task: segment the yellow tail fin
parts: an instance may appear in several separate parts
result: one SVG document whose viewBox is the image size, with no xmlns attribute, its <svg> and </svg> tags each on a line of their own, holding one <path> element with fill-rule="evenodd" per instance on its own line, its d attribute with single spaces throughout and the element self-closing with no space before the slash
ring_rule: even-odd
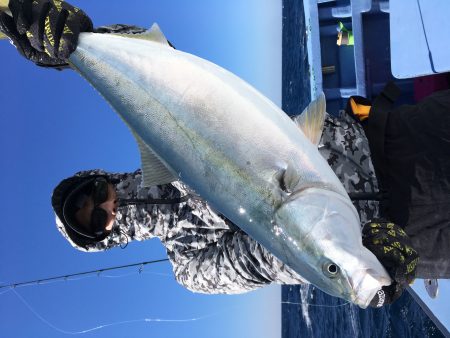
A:
<svg viewBox="0 0 450 338">
<path fill-rule="evenodd" d="M 0 0 L 0 12 L 5 12 L 10 15 L 12 15 L 11 14 L 8 7 L 9 1 L 10 0 Z M 0 33 L 0 40 L 2 39 L 6 39 L 6 37 L 1 31 Z"/>
<path fill-rule="evenodd" d="M 5 11 L 9 12 L 8 6 L 9 2 L 9 0 L 0 0 L 0 11 Z"/>
</svg>

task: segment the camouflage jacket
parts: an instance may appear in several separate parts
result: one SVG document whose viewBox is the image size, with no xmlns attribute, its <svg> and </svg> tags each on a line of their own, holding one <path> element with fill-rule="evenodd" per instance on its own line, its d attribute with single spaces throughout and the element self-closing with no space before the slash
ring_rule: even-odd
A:
<svg viewBox="0 0 450 338">
<path fill-rule="evenodd" d="M 157 237 L 165 247 L 177 281 L 191 291 L 205 293 L 225 293 L 229 294 L 246 292 L 271 283 L 288 284 L 297 284 L 302 282 L 301 278 L 292 270 L 286 266 L 250 237 L 222 216 L 211 209 L 206 202 L 197 197 L 187 186 L 180 182 L 146 188 L 141 186 L 142 175 L 140 170 L 130 173 L 107 173 L 101 170 L 77 172 L 76 176 L 106 175 L 115 187 L 120 204 L 131 201 L 131 204 L 119 206 L 116 214 L 115 231 L 107 238 L 84 248 L 77 245 L 67 236 L 64 226 L 57 217 L 57 227 L 64 237 L 77 249 L 90 252 L 101 251 L 136 240 L 141 241 Z M 174 199 L 188 195 L 188 200 L 173 204 L 146 204 L 145 199 Z"/>
<path fill-rule="evenodd" d="M 177 281 L 190 290 L 203 293 L 239 293 L 249 291 L 271 283 L 286 284 L 298 284 L 303 282 L 300 276 L 272 255 L 263 247 L 225 218 L 210 208 L 206 202 L 202 200 L 180 182 L 146 188 L 141 186 L 142 176 L 140 170 L 130 173 L 111 174 L 100 170 L 79 172 L 77 176 L 100 175 L 108 176 L 115 187 L 119 200 L 135 202 L 119 207 L 116 218 L 116 231 L 109 237 L 102 241 L 82 249 L 69 239 L 61 222 L 57 219 L 58 229 L 73 246 L 80 250 L 91 252 L 105 250 L 135 240 L 143 240 L 158 237 L 166 249 Z M 351 117 L 344 115 L 340 118 L 328 116 L 325 122 L 325 127 L 320 146 L 321 153 L 328 161 L 349 191 L 360 191 L 371 192 L 377 189 L 373 167 L 370 159 L 367 141 L 359 124 L 354 122 Z M 360 201 L 355 204 L 363 222 L 377 216 L 378 205 L 370 201 Z M 146 204 L 145 199 L 172 199 L 180 197 L 190 195 L 186 201 L 174 204 Z"/>
<path fill-rule="evenodd" d="M 320 153 L 325 158 L 344 186 L 348 193 L 363 193 L 374 194 L 378 193 L 378 184 L 370 154 L 369 144 L 364 131 L 360 123 L 343 110 L 338 117 L 327 115 L 325 122 L 321 140 L 319 146 Z M 375 218 L 379 218 L 379 202 L 374 200 L 363 200 L 353 201 L 353 203 L 359 213 L 362 225 Z"/>
</svg>

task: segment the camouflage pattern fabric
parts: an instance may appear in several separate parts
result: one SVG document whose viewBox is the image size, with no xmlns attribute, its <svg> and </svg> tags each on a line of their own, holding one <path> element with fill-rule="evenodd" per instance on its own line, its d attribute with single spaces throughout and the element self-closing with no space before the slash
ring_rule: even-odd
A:
<svg viewBox="0 0 450 338">
<path fill-rule="evenodd" d="M 361 125 L 352 117 L 345 113 L 345 111 L 341 111 L 338 117 L 327 115 L 325 122 L 322 136 L 319 146 L 319 151 L 329 164 L 349 193 L 378 193 L 378 185 L 373 165 L 371 159 L 368 141 Z M 379 202 L 372 200 L 362 200 L 353 202 L 360 216 L 362 225 L 375 218 L 379 218 Z"/>
<path fill-rule="evenodd" d="M 115 34 L 140 34 L 146 31 L 148 29 L 136 26 L 123 24 L 114 24 L 112 25 L 102 26 L 94 28 L 94 32 L 98 33 Z"/>
<path fill-rule="evenodd" d="M 160 239 L 167 251 L 177 281 L 191 291 L 205 293 L 224 293 L 229 294 L 246 292 L 271 283 L 284 284 L 297 284 L 305 282 L 296 273 L 273 256 L 263 247 L 222 216 L 213 210 L 184 184 L 180 182 L 147 188 L 141 186 L 142 178 L 141 171 L 122 174 L 112 174 L 99 170 L 79 172 L 77 176 L 105 175 L 114 183 L 119 199 L 176 198 L 189 194 L 191 198 L 182 203 L 167 205 L 135 204 L 119 207 L 116 219 L 117 230 L 108 238 L 85 249 L 77 246 L 69 239 L 61 222 L 57 219 L 58 229 L 73 246 L 80 250 L 92 252 L 105 250 L 133 240 L 144 240 L 156 237 Z M 349 116 L 343 115 L 339 118 L 328 116 L 326 120 L 320 150 L 349 191 L 377 191 L 377 186 L 368 148 L 368 144 L 361 127 Z M 355 204 L 364 223 L 378 214 L 377 202 L 369 201 L 359 201 Z"/>
<path fill-rule="evenodd" d="M 296 273 L 282 263 L 259 244 L 234 225 L 212 210 L 205 201 L 201 200 L 186 186 L 180 182 L 147 188 L 141 186 L 142 176 L 140 169 L 132 173 L 118 174 L 107 173 L 101 170 L 79 172 L 76 176 L 105 175 L 113 182 L 119 199 L 169 199 L 181 197 L 189 193 L 193 197 L 185 202 L 174 204 L 136 204 L 119 206 L 115 223 L 116 229 L 111 236 L 100 242 L 94 243 L 86 249 L 78 246 L 67 236 L 64 227 L 57 217 L 57 228 L 76 249 L 89 252 L 102 251 L 136 239 L 140 241 L 156 237 L 160 239 L 167 251 L 177 281 L 191 291 L 205 293 L 225 293 L 229 294 L 246 292 L 271 283 L 286 284 L 296 284 L 304 282 Z"/>
</svg>

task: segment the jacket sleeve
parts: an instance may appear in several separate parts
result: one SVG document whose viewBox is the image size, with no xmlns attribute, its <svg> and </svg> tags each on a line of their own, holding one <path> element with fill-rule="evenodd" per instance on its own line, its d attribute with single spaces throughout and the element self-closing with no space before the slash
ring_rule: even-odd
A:
<svg viewBox="0 0 450 338">
<path fill-rule="evenodd" d="M 145 32 L 147 29 L 136 26 L 123 24 L 112 24 L 114 25 L 102 26 L 98 27 L 94 29 L 94 32 L 99 33 L 110 34 L 108 33 L 121 34 L 139 34 Z"/>
<path fill-rule="evenodd" d="M 111 34 L 130 34 L 130 35 L 143 33 L 149 29 L 131 25 L 119 24 L 115 24 L 113 25 L 103 26 L 95 28 L 94 32 L 98 33 Z M 175 48 L 173 44 L 169 41 L 167 41 L 170 46 L 174 48 Z"/>
<path fill-rule="evenodd" d="M 326 114 L 325 120 L 319 145 L 319 152 L 326 160 L 349 194 L 356 194 L 364 193 L 367 197 L 354 198 L 353 203 L 361 219 L 361 226 L 373 219 L 379 218 L 380 203 L 376 198 L 379 188 L 373 165 L 368 141 L 361 123 L 346 111 L 341 111 L 338 116 Z M 295 115 L 290 117 L 294 120 L 300 115 Z"/>
<path fill-rule="evenodd" d="M 178 230 L 167 236 L 164 241 L 170 258 L 177 281 L 191 291 L 210 294 L 233 294 L 246 292 L 272 283 L 285 284 L 298 284 L 303 282 L 300 276 L 281 262 L 258 243 L 234 225 L 227 222 L 213 211 L 205 202 L 193 199 L 188 204 L 191 212 L 181 215 L 177 226 Z"/>
<path fill-rule="evenodd" d="M 342 112 L 338 117 L 327 115 L 319 147 L 319 151 L 326 160 L 337 176 L 349 194 L 365 193 L 374 196 L 379 192 L 379 188 L 371 158 L 370 150 L 367 138 L 364 132 L 362 125 L 358 122 L 346 112 Z M 354 199 L 353 203 L 360 217 L 362 226 L 372 219 L 379 218 L 379 202 L 371 196 L 366 199 Z"/>
</svg>

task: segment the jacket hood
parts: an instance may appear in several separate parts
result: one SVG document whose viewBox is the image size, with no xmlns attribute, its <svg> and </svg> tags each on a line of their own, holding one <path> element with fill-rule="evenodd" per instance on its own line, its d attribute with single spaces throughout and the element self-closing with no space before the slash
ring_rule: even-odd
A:
<svg viewBox="0 0 450 338">
<path fill-rule="evenodd" d="M 191 191 L 185 186 L 179 182 L 149 187 L 142 187 L 142 174 L 140 170 L 129 173 L 110 173 L 99 169 L 78 172 L 73 176 L 63 180 L 54 190 L 52 197 L 52 205 L 55 212 L 57 228 L 64 238 L 75 248 L 82 251 L 102 251 L 117 246 L 126 246 L 131 240 L 144 240 L 155 237 L 164 238 L 167 230 L 167 225 L 173 221 L 173 217 L 186 202 Z M 104 239 L 97 242 L 80 235 L 73 230 L 65 223 L 62 212 L 62 207 L 67 196 L 75 187 L 85 181 L 99 176 L 104 177 L 114 186 L 119 202 L 119 206 L 116 213 L 116 217 L 111 234 Z"/>
<path fill-rule="evenodd" d="M 109 180 L 109 174 L 101 170 L 92 170 L 88 171 L 77 172 L 74 176 L 62 180 L 54 190 L 52 196 L 52 206 L 55 213 L 57 227 L 60 232 L 69 242 L 72 246 L 80 250 L 87 251 L 95 243 L 90 239 L 86 238 L 75 231 L 67 224 L 63 216 L 63 207 L 66 199 L 72 191 L 83 183 L 95 177 L 105 177 Z"/>
</svg>

